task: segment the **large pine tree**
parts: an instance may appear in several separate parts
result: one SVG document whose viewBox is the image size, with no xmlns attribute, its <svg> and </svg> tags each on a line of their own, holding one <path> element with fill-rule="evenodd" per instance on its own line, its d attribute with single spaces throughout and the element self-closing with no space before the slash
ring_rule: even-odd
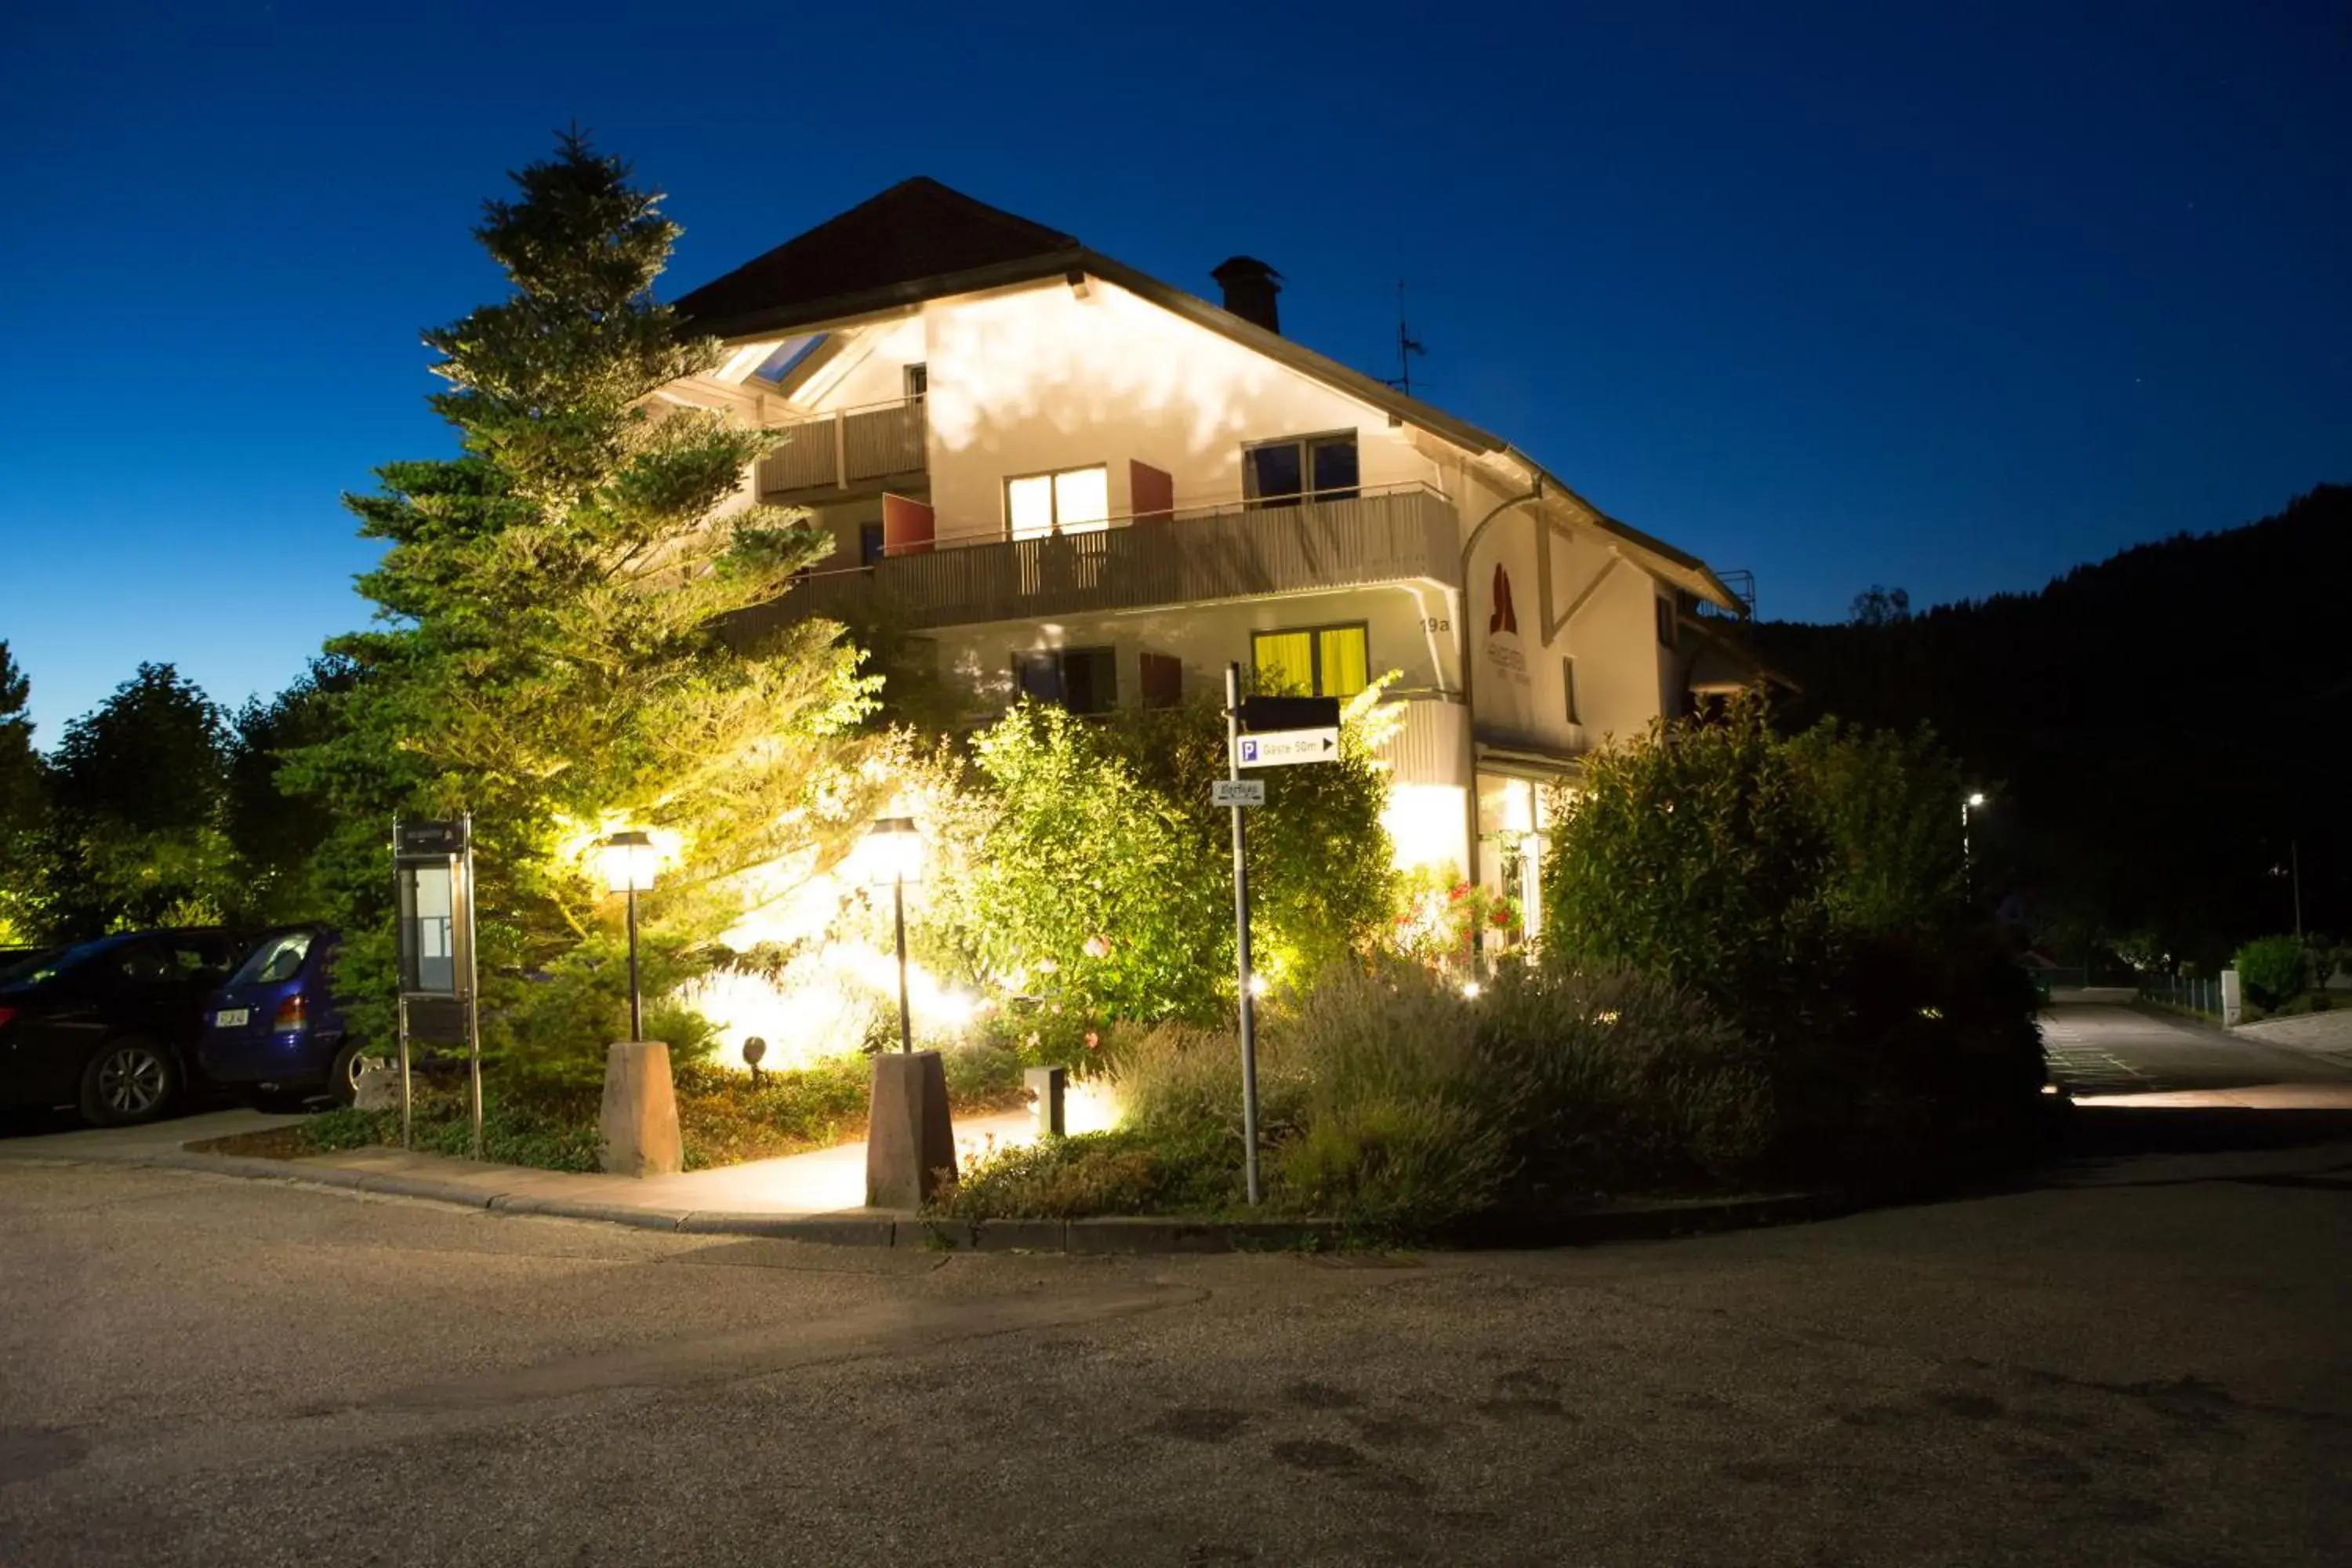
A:
<svg viewBox="0 0 2352 1568">
<path fill-rule="evenodd" d="M 513 283 L 511 295 L 425 337 L 449 385 L 431 401 L 459 435 L 458 457 L 387 465 L 379 493 L 349 500 L 367 535 L 390 546 L 360 587 L 381 606 L 376 626 L 330 645 L 359 672 L 329 740 L 293 753 L 288 782 L 332 808 L 339 824 L 317 870 L 347 931 L 346 982 L 371 1002 L 362 1022 L 383 1023 L 391 977 L 388 836 L 392 816 L 475 816 L 485 997 L 506 1043 L 559 1055 L 596 1048 L 621 1023 L 614 903 L 588 874 L 584 850 L 603 832 L 639 827 L 675 846 L 675 861 L 641 910 L 656 984 L 710 960 L 714 937 L 778 884 L 772 867 L 811 868 L 837 855 L 861 826 L 872 786 L 855 730 L 874 686 L 832 625 L 807 622 L 748 643 L 730 631 L 735 613 L 775 598 L 832 544 L 801 512 L 740 503 L 740 476 L 773 439 L 712 414 L 653 402 L 657 388 L 717 363 L 717 345 L 687 338 L 651 290 L 679 232 L 621 163 L 570 135 L 552 157 L 515 174 L 516 198 L 488 202 L 477 236 Z"/>
</svg>

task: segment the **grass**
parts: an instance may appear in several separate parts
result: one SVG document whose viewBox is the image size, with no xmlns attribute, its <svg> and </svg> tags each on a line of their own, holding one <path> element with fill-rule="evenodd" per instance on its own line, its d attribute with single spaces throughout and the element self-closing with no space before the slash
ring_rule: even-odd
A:
<svg viewBox="0 0 2352 1568">
<path fill-rule="evenodd" d="M 750 1075 L 698 1062 L 680 1063 L 673 1073 L 686 1169 L 704 1169 L 807 1152 L 864 1137 L 872 1064 L 866 1056 L 855 1054 L 823 1059 L 801 1069 L 764 1073 L 756 1085 Z M 599 1169 L 601 1086 L 591 1079 L 504 1074 L 486 1068 L 484 1090 L 484 1158 L 489 1162 L 559 1171 L 593 1172 Z M 950 1106 L 958 1114 L 982 1114 L 1023 1104 L 1022 1061 L 1010 1051 L 982 1047 L 946 1052 Z M 472 1152 L 469 1106 L 463 1079 L 420 1085 L 413 1105 L 414 1147 L 423 1152 L 466 1158 Z M 340 1109 L 317 1115 L 298 1128 L 304 1154 L 400 1143 L 399 1111 Z"/>
</svg>

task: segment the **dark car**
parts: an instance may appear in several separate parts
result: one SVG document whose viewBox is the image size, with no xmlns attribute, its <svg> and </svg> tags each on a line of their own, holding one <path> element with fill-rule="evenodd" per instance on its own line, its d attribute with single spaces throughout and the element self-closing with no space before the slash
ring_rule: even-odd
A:
<svg viewBox="0 0 2352 1568">
<path fill-rule="evenodd" d="M 260 1100 L 292 1103 L 324 1092 L 347 1104 L 354 1096 L 361 1058 L 359 1043 L 347 1036 L 342 1013 L 330 989 L 331 969 L 338 945 L 336 932 L 324 926 L 309 925 L 271 931 L 252 947 L 226 984 L 205 1004 L 198 1057 L 206 1076 L 221 1085 L 244 1088 Z"/>
<path fill-rule="evenodd" d="M 86 1119 L 100 1125 L 122 1125 L 154 1119 L 169 1110 L 191 1080 L 205 1001 L 227 975 L 247 940 L 214 927 L 114 934 L 0 969 L 0 1104 L 25 1109 L 76 1105 Z"/>
</svg>

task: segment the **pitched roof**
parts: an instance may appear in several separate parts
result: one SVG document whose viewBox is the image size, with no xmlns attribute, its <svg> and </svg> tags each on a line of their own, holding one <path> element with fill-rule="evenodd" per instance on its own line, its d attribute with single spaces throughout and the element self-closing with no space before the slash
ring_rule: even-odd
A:
<svg viewBox="0 0 2352 1568">
<path fill-rule="evenodd" d="M 1432 430 L 1475 452 L 1520 464 L 1541 490 L 1565 499 L 1578 514 L 1652 558 L 1704 596 L 1729 609 L 1738 600 L 1703 562 L 1601 511 L 1506 440 L 1193 295 L 1084 247 L 1076 238 L 976 200 L 928 177 L 916 175 L 684 296 L 674 303 L 685 323 L 698 332 L 738 342 L 980 289 L 1065 274 L 1093 274 L 1424 429 Z"/>
<path fill-rule="evenodd" d="M 1082 248 L 1075 237 L 975 200 L 925 176 L 914 176 L 680 298 L 675 308 L 699 330 L 727 338 L 760 329 L 766 323 L 849 313 L 870 297 L 876 306 L 934 291 L 922 285 L 973 272 L 1072 258 Z"/>
</svg>

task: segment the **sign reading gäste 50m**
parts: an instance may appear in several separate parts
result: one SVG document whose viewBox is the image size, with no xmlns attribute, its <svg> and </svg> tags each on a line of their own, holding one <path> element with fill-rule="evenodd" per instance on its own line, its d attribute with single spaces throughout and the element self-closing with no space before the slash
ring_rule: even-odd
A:
<svg viewBox="0 0 2352 1568">
<path fill-rule="evenodd" d="M 1235 763 L 1241 767 L 1262 767 L 1324 762 L 1336 759 L 1339 733 L 1337 727 L 1241 735 L 1235 738 Z"/>
</svg>

